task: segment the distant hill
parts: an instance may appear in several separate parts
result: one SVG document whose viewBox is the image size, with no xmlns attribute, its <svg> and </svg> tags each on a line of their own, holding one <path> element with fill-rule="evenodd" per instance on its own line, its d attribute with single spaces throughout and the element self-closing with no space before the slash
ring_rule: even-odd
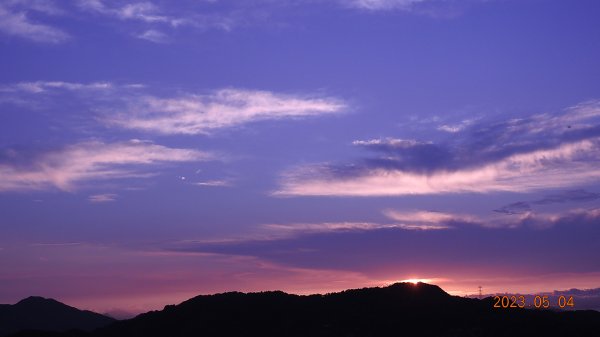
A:
<svg viewBox="0 0 600 337">
<path fill-rule="evenodd" d="M 116 321 L 111 318 L 89 311 L 83 311 L 69 306 L 52 299 L 48 299 L 40 297 L 29 297 L 13 305 L 5 304 L 0 305 L 0 336 L 4 336 L 25 329 L 32 329 L 52 331 L 65 331 L 73 329 L 92 330 L 109 324 Z"/>
<path fill-rule="evenodd" d="M 544 310 L 518 309 L 494 309 L 492 298 L 481 300 L 450 296 L 437 286 L 425 284 L 398 283 L 387 287 L 358 289 L 323 295 L 298 296 L 281 292 L 243 293 L 235 292 L 195 297 L 180 304 L 167 306 L 163 310 L 148 312 L 129 320 L 119 321 L 90 333 L 53 334 L 23 333 L 18 337 L 36 336 L 77 337 L 141 337 L 230 336 L 292 337 L 299 336 L 406 336 L 410 337 L 423 336 L 597 336 L 600 329 L 600 312 L 590 311 L 559 312 Z"/>
</svg>

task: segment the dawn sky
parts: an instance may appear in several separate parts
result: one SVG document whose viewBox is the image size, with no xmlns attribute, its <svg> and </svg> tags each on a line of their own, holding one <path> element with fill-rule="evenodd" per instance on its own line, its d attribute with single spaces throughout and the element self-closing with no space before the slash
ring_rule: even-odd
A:
<svg viewBox="0 0 600 337">
<path fill-rule="evenodd" d="M 140 312 L 179 302 L 195 295 L 226 291 L 283 290 L 302 294 L 381 285 L 408 279 L 423 279 L 457 295 L 473 294 L 481 284 L 486 292 L 531 292 L 600 287 L 600 2 L 593 0 L 176 0 L 128 1 L 112 0 L 0 0 L 0 303 L 12 303 L 31 295 L 40 295 L 101 312 Z"/>
</svg>

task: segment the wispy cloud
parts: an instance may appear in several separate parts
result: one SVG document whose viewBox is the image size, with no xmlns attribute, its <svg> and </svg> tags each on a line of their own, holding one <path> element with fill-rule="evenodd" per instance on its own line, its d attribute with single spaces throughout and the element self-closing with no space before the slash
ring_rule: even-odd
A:
<svg viewBox="0 0 600 337">
<path fill-rule="evenodd" d="M 387 228 L 401 228 L 401 226 L 396 224 L 383 224 L 367 222 L 325 222 L 323 223 L 306 223 L 284 224 L 270 224 L 262 225 L 261 227 L 266 230 L 269 235 L 267 237 L 271 239 L 276 238 L 280 239 L 286 237 L 292 237 L 300 235 L 345 231 L 366 231 Z"/>
<path fill-rule="evenodd" d="M 173 93 L 167 88 L 161 96 L 155 95 L 155 89 L 142 84 L 109 82 L 102 81 L 85 83 L 60 81 L 32 81 L 0 85 L 0 104 L 5 103 L 40 109 L 45 109 L 68 100 L 90 111 L 93 119 L 89 121 L 94 125 L 132 129 L 161 134 L 184 134 L 188 135 L 209 134 L 221 129 L 238 127 L 252 122 L 271 120 L 297 120 L 316 116 L 337 114 L 344 110 L 345 104 L 341 99 L 319 95 L 286 94 L 267 91 L 237 89 L 233 88 L 213 90 L 200 94 L 181 92 Z"/>
<path fill-rule="evenodd" d="M 33 243 L 28 246 L 37 247 L 59 247 L 78 246 L 83 245 L 83 243 L 79 242 L 61 242 L 57 243 Z"/>
<path fill-rule="evenodd" d="M 523 192 L 552 188 L 564 188 L 583 184 L 600 179 L 600 104 L 597 100 L 576 105 L 557 115 L 544 114 L 506 122 L 474 125 L 441 143 L 389 138 L 355 142 L 353 143 L 384 155 L 376 158 L 368 158 L 360 162 L 349 165 L 318 164 L 298 167 L 289 171 L 283 175 L 280 187 L 274 195 L 357 196 L 383 196 L 474 192 L 485 193 L 502 191 Z"/>
<path fill-rule="evenodd" d="M 458 122 L 460 123 L 450 124 L 444 124 L 439 126 L 437 130 L 453 133 L 459 132 L 465 129 L 470 125 L 474 123 L 474 119 L 467 119 L 465 120 Z"/>
<path fill-rule="evenodd" d="M 56 1 L 52 0 L 4 0 L 3 3 L 6 6 L 14 8 L 21 10 L 31 10 L 49 15 L 61 15 L 65 13 L 64 11 L 57 6 Z"/>
<path fill-rule="evenodd" d="M 483 225 L 485 221 L 473 216 L 427 211 L 415 211 L 405 212 L 393 210 L 385 210 L 384 214 L 394 222 L 387 223 L 351 221 L 309 223 L 267 224 L 260 225 L 255 232 L 239 236 L 204 240 L 189 240 L 181 243 L 188 244 L 214 244 L 269 241 L 280 240 L 327 233 L 358 232 L 365 232 L 389 229 L 415 231 L 445 230 L 452 229 L 454 224 L 462 224 Z"/>
<path fill-rule="evenodd" d="M 87 181 L 117 179 L 132 177 L 147 177 L 152 176 L 153 172 L 149 172 L 147 168 L 154 168 L 161 163 L 203 161 L 213 159 L 213 156 L 207 153 L 190 149 L 171 148 L 139 140 L 132 140 L 127 142 L 111 143 L 105 143 L 98 141 L 90 141 L 69 146 L 61 150 L 48 152 L 31 159 L 25 164 L 18 164 L 10 160 L 6 163 L 0 163 L 0 191 L 13 191 L 36 190 L 51 188 L 56 188 L 67 191 L 75 190 L 80 183 Z"/>
<path fill-rule="evenodd" d="M 263 241 L 276 241 L 329 233 L 356 233 L 391 229 L 411 231 L 423 231 L 452 229 L 453 227 L 448 224 L 456 223 L 458 217 L 448 214 L 448 220 L 435 219 L 430 221 L 424 221 L 421 219 L 411 219 L 403 218 L 402 222 L 398 221 L 391 223 L 364 222 L 354 221 L 308 223 L 264 224 L 259 226 L 252 232 L 235 236 L 197 240 L 186 240 L 175 243 L 175 247 L 187 247 L 199 244 L 219 245 L 224 244 L 259 243 Z"/>
<path fill-rule="evenodd" d="M 522 214 L 531 212 L 534 205 L 546 205 L 571 202 L 587 202 L 600 199 L 600 193 L 589 192 L 585 190 L 580 189 L 578 190 L 569 190 L 549 195 L 541 199 L 530 201 L 520 201 L 509 204 L 493 211 L 498 213 L 511 214 Z"/>
<path fill-rule="evenodd" d="M 208 30 L 230 31 L 238 27 L 259 25 L 271 20 L 264 20 L 278 14 L 293 11 L 299 6 L 318 6 L 329 3 L 330 1 L 303 0 L 299 1 L 272 1 L 268 0 L 252 1 L 210 1 L 180 2 L 176 5 L 163 5 L 157 1 L 136 1 L 132 2 L 97 0 L 75 0 L 76 6 L 67 5 L 63 2 L 46 0 L 4 0 L 0 7 L 0 32 L 10 35 L 45 43 L 59 43 L 67 40 L 72 36 L 61 28 L 31 20 L 29 13 L 34 12 L 46 15 L 61 15 L 68 18 L 75 16 L 90 16 L 96 21 L 107 21 L 120 26 L 120 31 L 126 31 L 129 35 L 157 43 L 163 43 L 167 41 L 166 37 L 184 32 L 180 27 L 190 28 L 187 32 L 204 32 Z M 453 13 L 453 4 L 463 2 L 449 0 L 336 0 L 340 8 L 344 7 L 366 12 L 396 11 L 431 14 L 448 16 L 446 12 Z M 467 0 L 472 2 L 477 0 Z"/>
<path fill-rule="evenodd" d="M 81 8 L 98 13 L 115 17 L 124 20 L 135 20 L 150 23 L 166 23 L 175 26 L 180 25 L 183 19 L 168 16 L 163 14 L 161 9 L 156 5 L 148 1 L 133 3 L 129 3 L 119 7 L 108 7 L 103 0 L 81 0 L 79 3 Z"/>
<path fill-rule="evenodd" d="M 288 119 L 337 113 L 345 107 L 342 102 L 333 98 L 313 98 L 273 93 L 274 92 L 233 89 L 223 89 L 207 95 L 190 95 L 173 98 L 161 98 L 149 96 L 136 100 L 130 104 L 125 112 L 109 115 L 104 119 L 107 124 L 132 129 L 136 129 L 164 134 L 207 134 L 218 129 L 237 126 L 254 121 Z"/>
<path fill-rule="evenodd" d="M 483 3 L 489 0 L 348 0 L 339 0 L 341 5 L 363 11 L 375 13 L 380 12 L 388 12 L 395 11 L 425 15 L 436 18 L 452 18 L 461 15 L 467 7 L 475 3 Z"/>
<path fill-rule="evenodd" d="M 373 10 L 387 10 L 394 9 L 409 10 L 413 5 L 429 0 L 351 0 L 349 2 L 351 6 L 362 9 Z"/>
<path fill-rule="evenodd" d="M 589 140 L 570 144 L 565 144 L 553 149 L 534 151 L 511 156 L 479 167 L 454 170 L 440 170 L 430 173 L 424 173 L 376 168 L 355 176 L 329 178 L 323 167 L 311 168 L 302 168 L 285 176 L 281 189 L 274 194 L 279 195 L 364 196 L 407 195 L 474 192 L 483 193 L 502 191 L 521 192 L 551 188 L 561 188 L 586 183 L 600 178 L 600 169 L 597 162 L 600 158 L 598 152 L 599 145 L 598 140 Z"/>
<path fill-rule="evenodd" d="M 103 203 L 116 201 L 118 195 L 114 194 L 108 193 L 106 194 L 100 194 L 90 195 L 88 198 L 89 202 L 94 203 Z"/>
<path fill-rule="evenodd" d="M 522 228 L 547 229 L 563 223 L 571 223 L 579 221 L 586 222 L 592 222 L 600 218 L 600 208 L 587 209 L 579 208 L 575 208 L 560 213 L 542 212 L 537 212 L 530 209 L 526 211 L 518 213 L 497 213 L 487 215 L 461 214 L 427 211 L 401 211 L 389 209 L 384 211 L 385 215 L 403 225 L 405 227 L 399 227 L 409 229 L 412 225 L 416 229 L 420 228 L 425 229 L 448 229 L 460 227 L 467 225 L 488 228 Z"/>
<path fill-rule="evenodd" d="M 207 180 L 209 181 L 195 182 L 191 184 L 197 186 L 202 187 L 227 187 L 232 186 L 232 182 L 229 180 Z"/>
<path fill-rule="evenodd" d="M 107 90 L 115 88 L 115 84 L 108 82 L 103 82 L 81 83 L 74 82 L 52 81 L 37 81 L 33 82 L 22 82 L 9 85 L 0 86 L 0 92 L 14 92 L 37 93 L 42 93 L 54 90 L 61 90 L 76 91 L 85 90 L 89 91 L 102 90 Z"/>
<path fill-rule="evenodd" d="M 160 31 L 153 29 L 149 29 L 151 30 L 147 30 L 141 34 L 137 35 L 136 36 L 141 39 L 156 43 L 164 43 L 168 42 L 168 36 L 164 33 Z"/>
<path fill-rule="evenodd" d="M 79 8 L 81 12 L 93 15 L 107 21 L 123 26 L 125 31 L 138 32 L 130 35 L 156 43 L 165 43 L 178 34 L 190 33 L 202 33 L 208 31 L 231 31 L 237 27 L 264 23 L 266 18 L 273 11 L 280 7 L 286 7 L 287 2 L 255 1 L 242 2 L 238 1 L 209 1 L 179 2 L 175 5 L 162 3 L 155 1 L 140 1 L 128 3 L 118 3 L 101 0 L 79 0 Z"/>
<path fill-rule="evenodd" d="M 164 248 L 175 251 L 230 254 L 255 257 L 281 264 L 298 267 L 347 269 L 364 272 L 396 272 L 409 269 L 414 274 L 399 279 L 413 278 L 417 275 L 429 278 L 435 275 L 466 280 L 474 267 L 490 277 L 514 275 L 526 270 L 531 271 L 531 264 L 536 265 L 536 271 L 528 275 L 539 275 L 543 273 L 572 272 L 583 273 L 596 271 L 598 260 L 589 258 L 595 254 L 595 244 L 600 235 L 597 224 L 600 217 L 600 209 L 588 210 L 577 209 L 555 215 L 539 214 L 523 217 L 502 216 L 494 215 L 493 220 L 472 216 L 478 223 L 463 223 L 453 220 L 463 217 L 459 214 L 416 211 L 395 211 L 399 217 L 421 222 L 420 226 L 451 226 L 452 229 L 424 231 L 366 223 L 272 225 L 270 229 L 276 234 L 263 239 L 252 236 L 245 239 L 213 241 L 181 242 Z M 542 249 L 547 245 L 555 247 L 550 254 Z M 584 249 L 572 249 L 576 246 L 588 247 Z M 505 221 L 496 223 L 494 219 L 501 219 Z"/>
<path fill-rule="evenodd" d="M 430 142 L 420 142 L 415 140 L 409 139 L 383 138 L 378 139 L 364 140 L 356 140 L 351 143 L 357 146 L 362 146 L 370 148 L 389 149 L 405 149 L 414 147 L 422 145 L 426 145 L 433 144 Z"/>
<path fill-rule="evenodd" d="M 60 107 L 63 111 L 66 102 L 78 104 L 83 108 L 95 111 L 103 106 L 121 104 L 122 100 L 135 95 L 145 89 L 144 85 L 136 83 L 122 83 L 105 81 L 89 82 L 73 82 L 53 80 L 54 81 L 43 81 L 28 81 L 13 83 L 0 84 L 0 104 L 7 104 L 19 106 L 35 110 L 47 110 L 52 107 Z M 93 124 L 98 124 L 96 120 Z M 69 110 L 64 112 L 68 114 Z"/>
<path fill-rule="evenodd" d="M 57 12 L 53 11 L 53 7 L 48 3 L 44 6 L 40 2 L 18 1 L 8 1 L 0 5 L 0 31 L 7 35 L 23 38 L 38 42 L 51 43 L 58 43 L 66 41 L 70 38 L 69 34 L 58 28 L 41 23 L 32 21 L 28 16 L 29 11 L 40 11 L 46 14 L 56 14 Z"/>
<path fill-rule="evenodd" d="M 383 212 L 389 218 L 399 223 L 400 223 L 401 228 L 407 229 L 424 230 L 431 230 L 450 229 L 454 223 L 472 223 L 478 221 L 477 218 L 469 215 L 442 213 L 444 212 L 422 211 L 401 211 L 388 209 Z"/>
</svg>

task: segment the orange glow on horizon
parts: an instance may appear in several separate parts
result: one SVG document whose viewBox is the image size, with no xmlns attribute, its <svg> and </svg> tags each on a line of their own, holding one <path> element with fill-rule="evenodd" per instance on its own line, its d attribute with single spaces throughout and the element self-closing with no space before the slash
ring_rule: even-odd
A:
<svg viewBox="0 0 600 337">
<path fill-rule="evenodd" d="M 401 280 L 400 282 L 408 283 L 412 283 L 416 285 L 417 284 L 420 282 L 425 283 L 429 283 L 433 280 L 429 279 L 426 279 L 413 278 L 409 279 Z"/>
</svg>

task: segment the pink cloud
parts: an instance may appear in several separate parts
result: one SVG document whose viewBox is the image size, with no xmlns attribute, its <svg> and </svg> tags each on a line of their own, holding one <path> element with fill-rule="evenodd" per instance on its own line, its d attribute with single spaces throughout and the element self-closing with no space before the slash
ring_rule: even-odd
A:
<svg viewBox="0 0 600 337">
<path fill-rule="evenodd" d="M 108 124 L 130 129 L 136 129 L 165 134 L 206 134 L 218 129 L 237 126 L 254 121 L 287 119 L 338 113 L 345 105 L 335 99 L 329 98 L 308 98 L 265 91 L 258 91 L 234 89 L 223 89 L 208 95 L 190 95 L 173 98 L 160 98 L 148 96 L 134 101 L 130 105 L 125 113 L 107 116 L 104 121 Z"/>
<path fill-rule="evenodd" d="M 472 168 L 468 167 L 455 170 L 441 170 L 430 173 L 415 172 L 380 168 L 352 177 L 330 177 L 319 167 L 301 167 L 284 175 L 279 189 L 273 195 L 288 196 L 312 195 L 317 196 L 377 196 L 412 195 L 459 193 L 472 192 L 480 193 L 501 192 L 524 192 L 550 188 L 567 187 L 600 179 L 600 169 L 592 158 L 600 158 L 598 139 L 589 139 L 560 145 L 554 148 L 520 153 Z"/>
<path fill-rule="evenodd" d="M 9 164 L 0 164 L 0 191 L 14 191 L 48 189 L 52 187 L 67 191 L 75 189 L 78 183 L 85 181 L 115 179 L 134 177 L 144 178 L 153 175 L 139 168 L 153 167 L 161 163 L 203 161 L 215 159 L 208 153 L 190 149 L 171 148 L 139 140 L 132 140 L 127 142 L 111 143 L 106 143 L 95 141 L 80 143 L 66 147 L 61 150 L 45 153 L 34 160 L 30 165 L 22 167 Z"/>
</svg>

